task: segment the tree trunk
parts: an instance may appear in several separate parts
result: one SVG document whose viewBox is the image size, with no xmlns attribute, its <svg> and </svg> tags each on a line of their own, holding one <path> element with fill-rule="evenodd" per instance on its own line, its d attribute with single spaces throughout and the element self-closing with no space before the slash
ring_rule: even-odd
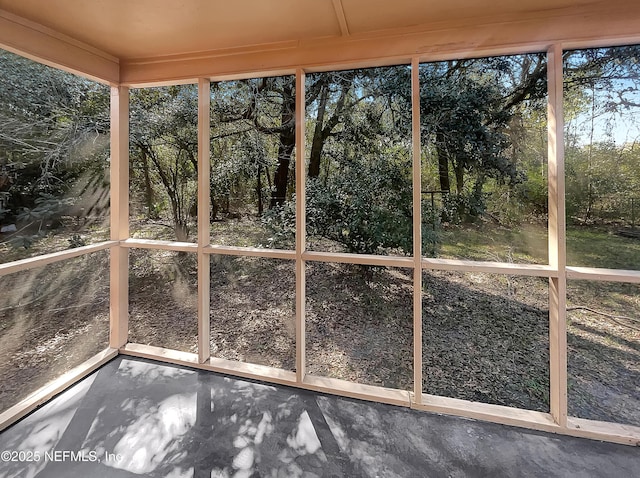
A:
<svg viewBox="0 0 640 478">
<path fill-rule="evenodd" d="M 217 215 L 219 210 L 219 204 L 216 198 L 216 195 L 214 190 L 211 186 L 209 192 L 211 208 L 210 215 L 210 219 L 211 221 L 215 221 L 217 219 Z"/>
<path fill-rule="evenodd" d="M 147 155 L 144 149 L 139 152 L 141 152 L 145 190 L 145 196 L 144 200 L 147 211 L 147 217 L 151 219 L 157 219 L 156 215 L 153 211 L 154 200 L 154 196 L 151 179 L 150 180 L 149 161 Z"/>
<path fill-rule="evenodd" d="M 464 183 L 464 168 L 461 164 L 456 164 L 454 168 L 455 172 L 456 182 L 456 190 L 458 194 L 459 195 L 463 193 Z"/>
<path fill-rule="evenodd" d="M 295 147 L 295 126 L 282 129 L 279 134 L 278 157 L 278 161 L 274 177 L 274 184 L 270 204 L 270 209 L 285 202 L 288 183 L 289 171 L 291 157 Z M 295 112 L 295 98 L 293 94 L 293 84 L 287 82 L 283 89 L 283 101 L 281 117 L 281 125 L 294 124 L 293 119 Z M 304 158 L 297 158 L 298 161 L 304 161 Z"/>
<path fill-rule="evenodd" d="M 323 133 L 324 119 L 329 90 L 326 84 L 322 84 L 320 98 L 317 113 L 316 121 L 310 155 L 310 159 L 308 173 L 308 178 L 317 178 L 320 173 L 321 154 L 325 138 Z"/>
<path fill-rule="evenodd" d="M 270 209 L 285 202 L 286 195 L 290 162 L 295 145 L 295 130 L 293 129 L 290 131 L 283 131 L 280 135 L 280 143 L 278 149 L 278 163 L 274 178 L 274 186 L 271 198 Z"/>
<path fill-rule="evenodd" d="M 449 164 L 448 154 L 444 145 L 444 139 L 442 133 L 436 133 L 436 150 L 438 158 L 438 170 L 439 176 L 440 190 L 448 192 L 450 191 Z"/>
<path fill-rule="evenodd" d="M 257 178 L 256 189 L 258 205 L 258 215 L 262 217 L 263 211 L 262 185 L 261 176 L 262 166 L 258 164 L 257 171 Z"/>
<path fill-rule="evenodd" d="M 188 227 L 183 221 L 179 220 L 176 221 L 175 230 L 176 240 L 179 242 L 187 242 L 189 233 Z"/>
<path fill-rule="evenodd" d="M 477 198 L 481 198 L 484 185 L 486 179 L 485 174 L 481 172 L 478 176 L 475 182 L 474 187 L 474 196 Z"/>
</svg>

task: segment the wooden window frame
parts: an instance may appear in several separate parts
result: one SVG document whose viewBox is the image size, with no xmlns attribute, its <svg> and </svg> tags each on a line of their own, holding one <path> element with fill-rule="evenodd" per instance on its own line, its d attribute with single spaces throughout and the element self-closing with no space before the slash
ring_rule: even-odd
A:
<svg viewBox="0 0 640 478">
<path fill-rule="evenodd" d="M 421 255 L 420 161 L 421 157 L 418 66 L 420 62 L 465 57 L 460 51 L 374 61 L 369 60 L 347 65 L 362 67 L 390 64 L 411 64 L 412 133 L 413 235 L 413 256 L 383 256 L 307 251 L 305 221 L 305 162 L 298 159 L 305 157 L 304 133 L 305 113 L 304 91 L 306 73 L 346 68 L 345 64 L 307 65 L 271 73 L 296 75 L 296 233 L 295 250 L 279 250 L 211 244 L 209 218 L 209 135 L 210 77 L 198 78 L 198 243 L 132 239 L 129 232 L 129 87 L 111 83 L 111 241 L 0 265 L 0 276 L 106 249 L 110 250 L 110 347 L 1 414 L 0 430 L 4 429 L 51 397 L 70 386 L 118 354 L 148 358 L 164 362 L 328 393 L 466 417 L 550 432 L 640 446 L 640 427 L 569 417 L 567 411 L 566 280 L 571 279 L 640 283 L 640 271 L 632 271 L 566 266 L 566 243 L 562 92 L 563 85 L 562 54 L 565 49 L 607 46 L 640 40 L 639 38 L 548 44 L 548 98 L 549 262 L 543 265 L 426 258 Z M 424 270 L 474 271 L 506 275 L 547 277 L 549 281 L 550 412 L 546 413 L 432 395 L 422 391 L 422 274 Z M 413 272 L 414 390 L 400 390 L 366 385 L 330 378 L 307 375 L 305 365 L 305 264 L 313 261 L 412 268 Z M 232 361 L 210 356 L 209 334 L 209 280 L 211 255 L 229 255 L 272 258 L 295 261 L 296 285 L 296 372 L 259 365 Z M 198 350 L 196 354 L 128 342 L 128 252 L 130 248 L 191 252 L 197 255 L 198 271 Z M 514 54 L 540 50 L 540 43 L 472 51 L 474 56 Z M 232 75 L 236 78 L 256 77 L 269 72 Z M 182 79 L 162 84 L 184 84 Z"/>
</svg>

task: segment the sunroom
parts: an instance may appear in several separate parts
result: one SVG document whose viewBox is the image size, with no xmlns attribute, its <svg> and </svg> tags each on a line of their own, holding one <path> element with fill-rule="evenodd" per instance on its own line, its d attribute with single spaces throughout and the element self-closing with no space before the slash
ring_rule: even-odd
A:
<svg viewBox="0 0 640 478">
<path fill-rule="evenodd" d="M 121 355 L 307 390 L 560 434 L 632 445 L 640 445 L 640 236 L 636 224 L 640 206 L 640 5 L 626 0 L 420 1 L 344 0 L 211 2 L 204 0 L 75 1 L 0 0 L 0 285 L 0 430 L 8 427 Z"/>
</svg>

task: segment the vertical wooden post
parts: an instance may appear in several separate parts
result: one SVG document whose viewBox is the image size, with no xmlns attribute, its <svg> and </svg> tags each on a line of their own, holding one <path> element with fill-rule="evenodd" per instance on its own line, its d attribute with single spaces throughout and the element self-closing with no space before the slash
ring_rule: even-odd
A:
<svg viewBox="0 0 640 478">
<path fill-rule="evenodd" d="M 197 308 L 198 334 L 198 357 L 201 364 L 210 358 L 210 256 L 204 253 L 203 248 L 209 245 L 210 241 L 210 96 L 210 79 L 199 79 L 198 86 L 198 210 L 198 250 L 197 254 L 198 272 L 198 304 Z"/>
<path fill-rule="evenodd" d="M 423 385 L 422 366 L 422 268 L 421 264 L 422 256 L 422 236 L 421 232 L 422 222 L 421 199 L 422 195 L 421 186 L 421 151 L 420 116 L 419 59 L 413 58 L 411 65 L 412 120 L 413 204 L 413 254 L 414 258 L 413 281 L 414 285 L 413 296 L 414 380 L 414 402 L 422 404 L 422 393 Z"/>
<path fill-rule="evenodd" d="M 549 303 L 550 375 L 550 411 L 555 421 L 564 428 L 567 424 L 567 349 L 566 326 L 566 239 L 564 153 L 563 85 L 563 58 L 561 45 L 557 44 L 549 48 L 548 53 L 548 174 L 549 264 L 558 271 L 558 278 L 549 278 Z"/>
<path fill-rule="evenodd" d="M 305 347 L 306 343 L 305 314 L 305 298 L 306 294 L 305 285 L 305 263 L 302 257 L 306 247 L 306 188 L 305 179 L 306 175 L 305 146 L 305 72 L 301 69 L 296 69 L 295 99 L 296 109 L 295 113 L 296 139 L 295 173 L 296 179 L 296 379 L 299 384 L 305 379 Z"/>
<path fill-rule="evenodd" d="M 129 235 L 129 90 L 126 86 L 111 87 L 110 118 L 110 231 L 111 240 L 117 241 L 126 240 Z M 110 348 L 120 348 L 128 342 L 128 249 L 116 245 L 110 249 Z"/>
</svg>

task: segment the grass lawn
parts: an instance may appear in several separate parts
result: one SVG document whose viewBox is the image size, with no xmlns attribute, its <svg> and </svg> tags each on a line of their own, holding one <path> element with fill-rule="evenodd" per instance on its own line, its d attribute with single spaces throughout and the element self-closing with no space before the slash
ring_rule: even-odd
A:
<svg viewBox="0 0 640 478">
<path fill-rule="evenodd" d="M 583 227 L 570 227 L 567 231 L 567 264 L 573 266 L 636 270 L 640 270 L 640 239 L 622 237 L 604 229 Z"/>
</svg>

